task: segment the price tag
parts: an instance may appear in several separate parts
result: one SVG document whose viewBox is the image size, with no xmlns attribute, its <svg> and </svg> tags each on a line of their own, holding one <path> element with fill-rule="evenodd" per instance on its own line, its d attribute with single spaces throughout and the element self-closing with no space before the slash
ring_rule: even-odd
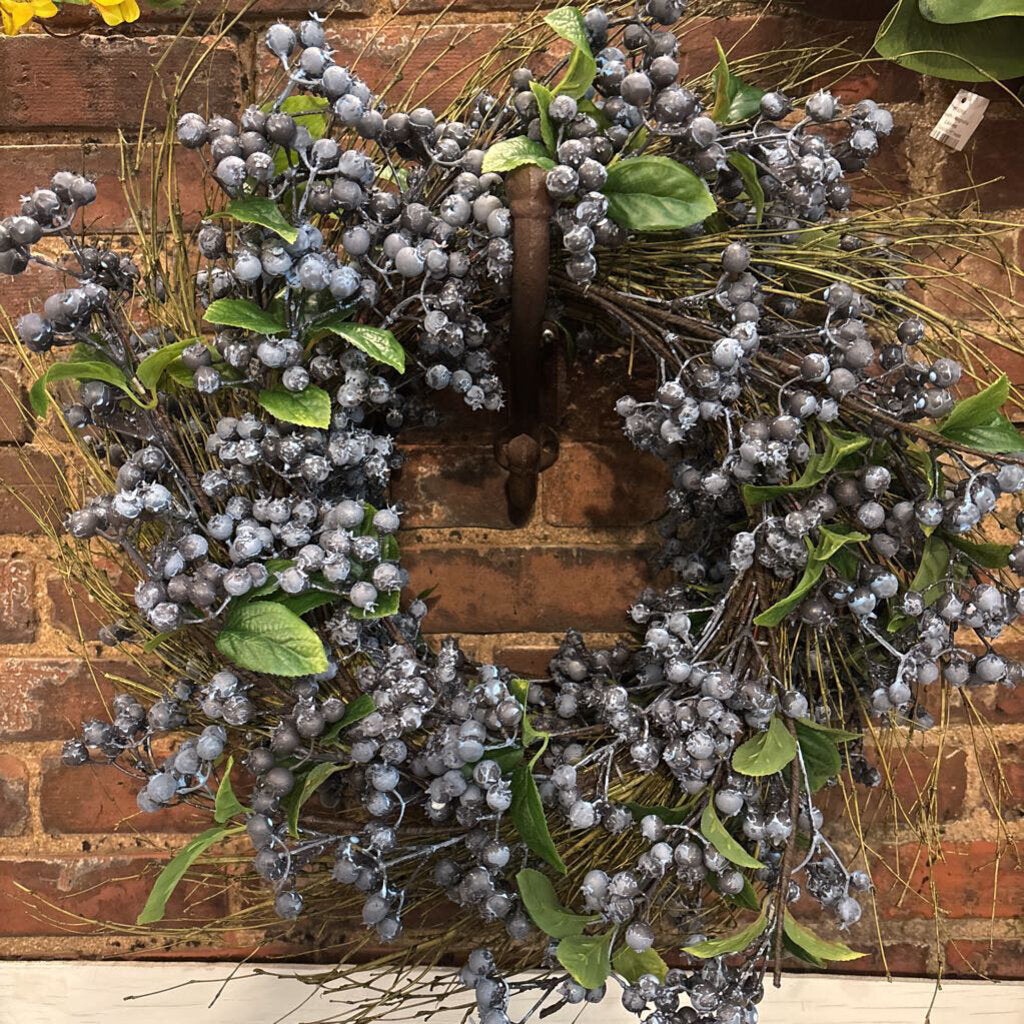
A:
<svg viewBox="0 0 1024 1024">
<path fill-rule="evenodd" d="M 931 133 L 931 138 L 956 151 L 962 150 L 982 120 L 989 103 L 988 99 L 967 90 L 960 90 L 942 115 Z"/>
</svg>

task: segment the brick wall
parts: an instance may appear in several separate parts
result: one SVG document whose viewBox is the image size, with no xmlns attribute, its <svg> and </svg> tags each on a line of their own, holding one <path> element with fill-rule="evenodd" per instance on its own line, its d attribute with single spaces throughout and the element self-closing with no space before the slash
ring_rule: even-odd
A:
<svg viewBox="0 0 1024 1024">
<path fill-rule="evenodd" d="M 502 476 L 490 452 L 499 419 L 455 409 L 442 430 L 409 437 L 396 495 L 408 508 L 404 546 L 416 589 L 437 586 L 429 627 L 458 635 L 472 654 L 540 672 L 560 632 L 572 624 L 596 638 L 614 636 L 622 627 L 624 610 L 646 578 L 645 552 L 663 488 L 660 464 L 635 457 L 621 438 L 611 404 L 626 389 L 645 389 L 642 367 L 629 383 L 629 353 L 622 351 L 561 366 L 556 384 L 562 455 L 541 480 L 539 501 L 527 526 L 513 530 L 506 521 Z M 127 675 L 132 669 L 105 656 L 91 668 L 82 659 L 80 637 L 93 637 L 97 623 L 87 602 L 72 600 L 29 513 L 4 489 L 0 504 L 0 955 L 44 957 L 105 954 L 161 955 L 161 941 L 62 917 L 61 906 L 95 921 L 130 922 L 150 885 L 145 878 L 196 823 L 183 810 L 136 816 L 131 788 L 113 770 L 64 770 L 57 759 L 61 741 L 82 718 L 97 712 L 112 687 L 103 674 Z M 1024 694 L 978 694 L 975 705 L 992 730 L 952 696 L 947 734 L 892 747 L 889 757 L 904 811 L 895 830 L 889 805 L 859 796 L 868 847 L 894 869 L 879 869 L 878 917 L 888 950 L 851 966 L 865 970 L 1023 976 L 1024 933 L 1018 920 L 1024 885 L 1008 840 L 1022 836 Z M 116 129 L 137 129 L 152 63 L 179 30 L 181 17 L 148 15 L 121 35 L 98 35 L 89 11 L 70 7 L 62 25 L 85 30 L 66 39 L 34 33 L 0 43 L 0 210 L 59 165 L 96 175 L 102 194 L 92 213 L 95 228 L 115 233 L 128 227 L 118 199 Z M 892 105 L 898 119 L 897 145 L 876 166 L 885 183 L 901 192 L 943 191 L 1006 174 L 979 198 L 985 213 L 1024 225 L 1019 188 L 1020 113 L 995 90 L 989 114 L 965 155 L 950 154 L 926 136 L 957 87 L 875 64 L 852 71 L 837 88 L 848 101 L 869 96 Z M 863 3 L 830 4 L 830 19 L 845 10 L 850 21 L 817 23 L 802 15 L 736 16 L 697 28 L 684 42 L 687 73 L 700 73 L 712 65 L 714 35 L 750 53 L 813 42 L 826 32 L 867 53 L 873 28 Z M 390 68 L 410 37 L 444 6 L 437 0 L 414 0 L 396 17 L 389 0 L 343 0 L 333 26 L 338 48 L 350 55 L 368 47 L 361 68 L 370 81 Z M 264 0 L 222 41 L 192 91 L 196 102 L 224 112 L 237 107 L 259 76 L 255 38 L 276 13 L 300 14 L 306 5 L 295 0 Z M 8 350 L 0 374 L 0 478 L 34 501 L 54 495 L 58 469 L 33 445 L 33 427 L 17 413 L 18 371 Z M 426 50 L 443 61 L 421 84 L 450 95 L 452 70 L 532 4 L 509 0 L 456 0 Z M 56 274 L 35 270 L 4 286 L 0 301 L 17 314 L 56 288 Z M 177 911 L 198 920 L 224 911 L 219 892 L 194 886 L 179 894 Z M 984 262 L 970 272 L 1008 317 L 1016 312 L 998 268 Z M 947 853 L 943 862 L 928 864 L 918 840 L 924 810 L 931 808 Z M 254 936 L 230 932 L 215 946 L 185 948 L 187 956 L 249 954 Z M 186 216 L 204 208 L 193 164 L 183 166 Z M 853 937 L 864 947 L 877 947 L 874 921 L 864 921 Z M 181 66 L 195 40 L 186 36 L 176 44 L 167 66 Z M 988 357 L 1020 378 L 1020 366 L 997 349 Z M 473 31 L 457 53 L 448 46 L 466 27 Z M 1006 242 L 1012 259 L 1021 245 L 1019 231 Z M 163 108 L 157 95 L 148 113 L 157 122 Z M 932 895 L 945 910 L 936 923 Z M 31 907 L 20 886 L 36 892 Z M 954 301 L 950 315 L 967 315 Z"/>
</svg>

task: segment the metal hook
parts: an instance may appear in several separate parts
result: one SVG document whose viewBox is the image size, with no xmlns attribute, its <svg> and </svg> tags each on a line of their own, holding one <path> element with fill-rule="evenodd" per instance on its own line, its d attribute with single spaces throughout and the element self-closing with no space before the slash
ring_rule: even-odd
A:
<svg viewBox="0 0 1024 1024">
<path fill-rule="evenodd" d="M 508 393 L 509 425 L 495 443 L 496 462 L 510 474 L 506 484 L 509 518 L 517 526 L 527 522 L 536 500 L 539 473 L 556 461 L 559 446 L 556 432 L 542 420 L 540 395 L 545 380 L 542 364 L 549 262 L 551 205 L 546 190 L 544 169 L 533 165 L 519 167 L 506 180 L 512 223 L 514 251 L 511 287 L 510 366 Z"/>
</svg>

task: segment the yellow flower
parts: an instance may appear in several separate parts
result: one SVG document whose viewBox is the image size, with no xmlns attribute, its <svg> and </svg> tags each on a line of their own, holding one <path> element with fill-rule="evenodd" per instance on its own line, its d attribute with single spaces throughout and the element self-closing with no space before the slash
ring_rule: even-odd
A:
<svg viewBox="0 0 1024 1024">
<path fill-rule="evenodd" d="M 45 18 L 52 17 L 58 13 L 58 9 L 51 0 L 0 0 L 0 14 L 4 34 L 14 36 L 34 17 Z"/>
<path fill-rule="evenodd" d="M 140 15 L 140 9 L 136 0 L 91 0 L 92 5 L 98 10 L 107 26 L 115 26 L 123 23 L 136 21 Z"/>
</svg>

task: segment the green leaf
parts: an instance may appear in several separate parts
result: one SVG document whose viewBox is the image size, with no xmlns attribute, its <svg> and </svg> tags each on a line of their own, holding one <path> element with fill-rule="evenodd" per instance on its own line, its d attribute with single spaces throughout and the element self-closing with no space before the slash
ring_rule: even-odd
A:
<svg viewBox="0 0 1024 1024">
<path fill-rule="evenodd" d="M 755 222 L 758 226 L 762 223 L 765 201 L 764 192 L 759 180 L 756 164 L 750 157 L 737 151 L 730 154 L 726 160 L 738 171 L 744 184 L 747 195 L 754 204 L 756 217 Z"/>
<path fill-rule="evenodd" d="M 318 674 L 327 670 L 327 660 L 321 639 L 298 615 L 273 601 L 254 601 L 235 606 L 229 613 L 224 627 L 216 639 L 216 650 L 239 666 L 262 674 L 293 677 Z"/>
<path fill-rule="evenodd" d="M 798 720 L 795 724 L 800 751 L 811 791 L 815 792 L 841 771 L 841 760 L 836 744 L 828 734 L 823 731 L 811 728 Z"/>
<path fill-rule="evenodd" d="M 797 720 L 797 724 L 803 728 L 820 732 L 827 735 L 838 743 L 843 743 L 861 739 L 863 734 L 829 726 L 818 723 L 808 718 L 802 718 Z"/>
<path fill-rule="evenodd" d="M 721 854 L 732 863 L 740 867 L 757 869 L 766 866 L 749 854 L 729 832 L 718 816 L 711 797 L 705 807 L 700 824 L 700 832 L 714 847 Z"/>
<path fill-rule="evenodd" d="M 292 392 L 283 388 L 260 391 L 258 397 L 259 404 L 279 420 L 304 426 L 327 429 L 331 422 L 331 399 L 326 391 L 316 385 L 310 385 L 300 392 Z"/>
<path fill-rule="evenodd" d="M 960 24 L 981 21 L 1003 16 L 1012 17 L 1024 17 L 1024 4 L 1019 0 L 919 0 L 918 7 L 923 17 L 930 21 L 945 24 Z"/>
<path fill-rule="evenodd" d="M 975 563 L 985 568 L 994 569 L 1002 569 L 1007 567 L 1009 555 L 1012 550 L 1011 545 L 986 542 L 986 543 L 973 542 L 958 536 L 946 534 L 945 538 L 949 543 L 972 559 Z"/>
<path fill-rule="evenodd" d="M 405 369 L 405 351 L 389 330 L 352 322 L 338 318 L 332 318 L 315 325 L 315 331 L 324 330 L 341 337 L 376 361 L 392 367 L 403 374 Z"/>
<path fill-rule="evenodd" d="M 274 232 L 289 243 L 294 243 L 298 237 L 298 230 L 288 222 L 275 202 L 269 198 L 254 196 L 241 196 L 231 200 L 226 208 L 215 216 L 227 216 L 241 222 L 260 225 Z"/>
<path fill-rule="evenodd" d="M 335 723 L 326 731 L 321 739 L 321 744 L 327 744 L 337 739 L 341 732 L 345 729 L 361 720 L 376 710 L 376 704 L 371 694 L 363 694 L 356 698 L 348 704 L 341 719 Z"/>
<path fill-rule="evenodd" d="M 230 777 L 234 762 L 233 756 L 229 756 L 225 764 L 222 778 L 215 796 L 214 811 L 214 821 L 223 824 L 236 815 L 246 813 L 246 808 L 239 801 L 233 789 Z"/>
<path fill-rule="evenodd" d="M 400 591 L 386 593 L 380 594 L 372 609 L 350 607 L 347 613 L 353 618 L 359 620 L 375 620 L 391 616 L 397 613 L 400 603 Z"/>
<path fill-rule="evenodd" d="M 936 533 L 926 537 L 920 563 L 909 588 L 922 594 L 926 606 L 934 603 L 942 595 L 937 585 L 944 581 L 949 560 L 949 549 L 944 540 Z M 894 633 L 904 628 L 913 621 L 911 617 L 901 613 L 895 613 L 890 618 L 887 628 L 888 633 Z"/>
<path fill-rule="evenodd" d="M 795 740 L 780 718 L 773 717 L 766 731 L 758 733 L 734 751 L 732 761 L 733 769 L 741 774 L 758 777 L 768 776 L 778 772 L 796 757 L 797 747 Z"/>
<path fill-rule="evenodd" d="M 827 968 L 827 962 L 801 949 L 790 940 L 788 936 L 784 933 L 782 943 L 784 950 L 795 958 L 820 970 Z"/>
<path fill-rule="evenodd" d="M 578 8 L 567 6 L 555 10 L 546 15 L 544 20 L 558 35 L 572 43 L 574 48 L 565 74 L 553 91 L 554 95 L 565 94 L 575 98 L 581 97 L 592 85 L 596 72 L 596 63 L 591 51 L 582 15 Z"/>
<path fill-rule="evenodd" d="M 660 805 L 647 805 L 628 802 L 623 805 L 633 814 L 637 821 L 648 815 L 654 815 L 660 819 L 666 824 L 676 825 L 685 823 L 694 811 L 695 800 L 686 804 L 671 808 Z"/>
<path fill-rule="evenodd" d="M 566 909 L 561 903 L 549 879 L 542 872 L 525 867 L 516 874 L 517 885 L 524 905 L 530 917 L 540 930 L 551 937 L 558 939 L 581 934 L 586 926 L 601 920 L 600 915 L 580 915 Z"/>
<path fill-rule="evenodd" d="M 630 984 L 635 984 L 645 973 L 654 975 L 663 983 L 668 971 L 668 966 L 658 952 L 654 949 L 650 948 L 642 953 L 637 953 L 628 946 L 624 944 L 612 958 L 612 968 Z"/>
<path fill-rule="evenodd" d="M 609 955 L 611 942 L 614 932 L 610 931 L 596 936 L 575 935 L 566 937 L 559 942 L 556 953 L 559 962 L 579 984 L 589 989 L 598 988 L 605 983 L 611 971 L 611 965 Z"/>
<path fill-rule="evenodd" d="M 757 895 L 748 877 L 744 876 L 744 882 L 743 889 L 737 894 L 724 897 L 739 906 L 756 911 L 760 910 L 760 902 Z"/>
<path fill-rule="evenodd" d="M 800 950 L 819 960 L 826 961 L 851 961 L 860 958 L 867 954 L 852 950 L 845 944 L 822 939 L 809 930 L 798 924 L 786 909 L 783 924 L 784 935 Z"/>
<path fill-rule="evenodd" d="M 557 140 L 557 133 L 549 114 L 549 109 L 553 94 L 547 87 L 537 81 L 532 81 L 528 84 L 537 101 L 542 139 L 549 154 L 554 156 Z"/>
<path fill-rule="evenodd" d="M 211 303 L 204 314 L 204 319 L 211 324 L 234 327 L 265 335 L 272 335 L 285 332 L 287 328 L 284 322 L 267 310 L 246 299 L 225 299 L 216 299 Z"/>
<path fill-rule="evenodd" d="M 142 925 L 155 923 L 163 919 L 168 900 L 183 877 L 198 857 L 210 847 L 225 837 L 242 831 L 245 826 L 237 826 L 230 828 L 215 826 L 197 835 L 170 860 L 157 878 L 142 910 L 137 917 L 136 924 Z"/>
<path fill-rule="evenodd" d="M 47 391 L 48 384 L 65 380 L 99 380 L 116 387 L 127 395 L 137 406 L 142 404 L 132 392 L 127 379 L 122 371 L 113 363 L 102 360 L 91 360 L 85 361 L 73 360 L 52 364 L 42 376 L 35 381 L 30 390 L 29 397 L 30 405 L 37 416 L 45 416 L 49 409 L 50 397 Z"/>
<path fill-rule="evenodd" d="M 823 526 L 818 528 L 821 538 L 818 543 L 811 551 L 807 566 L 801 579 L 789 594 L 755 617 L 754 623 L 758 625 L 774 626 L 782 622 L 813 588 L 823 574 L 825 567 L 846 544 L 859 543 L 870 540 L 866 534 L 855 532 L 841 532 L 836 528 L 828 528 Z"/>
<path fill-rule="evenodd" d="M 604 112 L 593 100 L 587 99 L 579 99 L 577 105 L 578 113 L 585 114 L 594 119 L 600 129 L 604 130 L 611 126 L 611 121 Z"/>
<path fill-rule="evenodd" d="M 609 204 L 609 216 L 625 229 L 640 232 L 676 231 L 697 224 L 716 211 L 715 202 L 703 180 L 682 164 L 668 157 L 660 156 L 639 156 L 620 160 L 610 167 L 604 190 Z"/>
<path fill-rule="evenodd" d="M 330 762 L 319 762 L 303 777 L 301 785 L 296 787 L 288 796 L 285 802 L 289 832 L 293 837 L 297 837 L 298 831 L 298 818 L 303 806 L 326 780 L 338 772 L 343 770 L 343 766 Z"/>
<path fill-rule="evenodd" d="M 999 17 L 966 24 L 940 24 L 921 15 L 917 0 L 900 0 L 883 21 L 876 36 L 875 47 L 879 54 L 917 72 L 958 81 L 1006 80 L 1024 75 L 1024 23 L 1017 17 Z"/>
<path fill-rule="evenodd" d="M 830 429 L 822 425 L 826 440 L 825 451 L 811 455 L 799 479 L 790 484 L 774 485 L 744 485 L 743 492 L 745 502 L 752 507 L 786 494 L 798 492 L 812 488 L 821 482 L 845 460 L 871 442 L 865 435 Z"/>
<path fill-rule="evenodd" d="M 702 959 L 708 959 L 730 953 L 740 952 L 750 946 L 764 931 L 767 925 L 766 909 L 762 907 L 759 915 L 754 922 L 732 935 L 715 940 L 709 940 L 696 945 L 683 947 L 684 952 Z"/>
<path fill-rule="evenodd" d="M 174 361 L 179 358 L 183 350 L 201 339 L 189 338 L 166 345 L 151 353 L 140 362 L 135 373 L 136 378 L 150 391 L 155 391 L 163 374 Z"/>
<path fill-rule="evenodd" d="M 527 701 L 529 689 L 529 683 L 526 679 L 516 678 L 511 681 L 509 688 L 523 708 L 522 725 L 522 743 L 524 748 L 528 748 L 536 742 L 540 742 L 544 745 L 541 754 L 546 749 L 550 736 L 549 732 L 536 729 L 533 725 L 529 715 Z M 537 760 L 536 755 L 531 764 Z"/>
<path fill-rule="evenodd" d="M 709 116 L 718 123 L 729 125 L 748 120 L 759 112 L 761 99 L 764 91 L 731 74 L 725 53 L 717 38 L 715 42 L 719 57 L 718 63 L 712 74 L 712 80 L 715 102 Z"/>
<path fill-rule="evenodd" d="M 531 851 L 562 874 L 566 873 L 567 869 L 552 840 L 537 786 L 529 766 L 521 763 L 514 771 L 511 782 L 512 798 L 509 814 L 521 839 Z"/>
<path fill-rule="evenodd" d="M 994 382 L 978 393 L 958 401 L 952 411 L 937 427 L 938 433 L 949 439 L 987 452 L 998 453 L 1024 451 L 1024 437 L 1000 410 L 1007 400 L 1009 393 L 1009 382 L 1005 373 Z"/>
<path fill-rule="evenodd" d="M 537 165 L 550 170 L 554 165 L 554 161 L 547 155 L 547 151 L 541 144 L 530 139 L 526 136 L 518 136 L 513 138 L 497 142 L 486 150 L 482 167 L 484 173 L 504 173 L 525 165 Z"/>
<path fill-rule="evenodd" d="M 303 593 L 277 599 L 276 602 L 291 611 L 295 614 L 301 616 L 313 610 L 340 601 L 340 595 L 325 591 L 313 589 Z"/>
<path fill-rule="evenodd" d="M 303 94 L 288 96 L 277 109 L 294 117 L 298 124 L 306 128 L 314 141 L 323 137 L 326 131 L 329 111 L 327 98 Z M 280 174 L 289 166 L 288 155 L 283 147 L 278 147 L 274 155 L 274 174 Z M 267 103 L 262 108 L 264 112 L 270 113 L 274 108 L 273 103 Z"/>
</svg>

